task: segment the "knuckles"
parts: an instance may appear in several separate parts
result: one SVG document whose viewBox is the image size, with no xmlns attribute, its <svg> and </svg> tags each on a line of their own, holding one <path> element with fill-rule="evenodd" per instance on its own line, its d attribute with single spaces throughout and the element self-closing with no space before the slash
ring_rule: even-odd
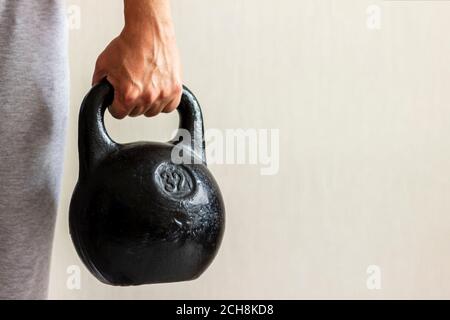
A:
<svg viewBox="0 0 450 320">
<path fill-rule="evenodd" d="M 141 96 L 141 99 L 144 105 L 149 106 L 153 103 L 154 98 L 153 97 L 152 91 L 149 89 L 148 89 L 144 91 Z"/>
<path fill-rule="evenodd" d="M 133 103 L 138 99 L 140 94 L 139 90 L 132 85 L 126 85 L 122 90 L 122 98 L 123 102 L 126 107 L 132 108 L 134 107 Z"/>
<path fill-rule="evenodd" d="M 179 82 L 177 82 L 173 85 L 172 92 L 173 99 L 179 101 L 182 93 L 183 88 L 181 83 Z"/>
<path fill-rule="evenodd" d="M 168 113 L 173 111 L 177 108 L 180 101 L 183 88 L 181 82 L 176 82 L 164 88 L 145 87 L 141 89 L 137 86 L 131 83 L 118 86 L 119 90 L 116 96 L 121 101 L 115 101 L 109 110 L 112 116 L 117 119 L 121 119 L 128 115 L 133 116 L 137 116 L 143 114 L 147 117 L 151 117 L 155 116 L 161 112 Z M 169 103 L 162 109 L 157 107 L 165 103 Z M 137 108 L 138 105 L 143 107 Z"/>
</svg>

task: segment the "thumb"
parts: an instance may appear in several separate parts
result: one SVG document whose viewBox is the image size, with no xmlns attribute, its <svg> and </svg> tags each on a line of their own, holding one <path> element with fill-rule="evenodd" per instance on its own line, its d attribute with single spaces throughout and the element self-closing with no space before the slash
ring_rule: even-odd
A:
<svg viewBox="0 0 450 320">
<path fill-rule="evenodd" d="M 105 62 L 104 55 L 103 53 L 99 55 L 96 61 L 94 71 L 92 78 L 92 83 L 90 84 L 94 85 L 98 83 L 104 79 L 107 75 L 107 73 L 105 67 Z"/>
<path fill-rule="evenodd" d="M 105 71 L 100 69 L 96 69 L 94 72 L 92 79 L 92 81 L 91 85 L 94 85 L 102 81 L 107 75 Z"/>
</svg>

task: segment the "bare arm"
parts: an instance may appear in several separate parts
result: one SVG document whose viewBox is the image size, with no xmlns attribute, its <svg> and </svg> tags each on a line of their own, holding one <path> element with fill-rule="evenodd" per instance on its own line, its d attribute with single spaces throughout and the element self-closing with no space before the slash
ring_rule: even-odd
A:
<svg viewBox="0 0 450 320">
<path fill-rule="evenodd" d="M 100 55 L 97 60 L 93 77 L 93 83 L 97 83 L 105 77 L 110 81 L 115 90 L 114 102 L 109 110 L 113 116 L 120 119 L 126 116 L 136 116 L 144 114 L 148 116 L 154 116 L 162 112 L 171 112 L 177 107 L 180 101 L 182 89 L 181 72 L 181 65 L 172 22 L 170 9 L 169 0 L 124 0 L 125 25 L 119 36 L 114 39 Z"/>
</svg>

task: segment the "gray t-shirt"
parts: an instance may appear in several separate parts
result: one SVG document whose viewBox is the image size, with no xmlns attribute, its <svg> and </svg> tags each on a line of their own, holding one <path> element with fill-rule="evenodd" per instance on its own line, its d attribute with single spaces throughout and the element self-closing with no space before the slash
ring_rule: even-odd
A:
<svg viewBox="0 0 450 320">
<path fill-rule="evenodd" d="M 68 107 L 68 82 L 67 33 L 64 0 L 0 0 L 0 211 L 0 299 L 33 299 L 46 298 L 49 274 L 49 266 L 56 210 L 62 170 L 66 122 Z"/>
</svg>

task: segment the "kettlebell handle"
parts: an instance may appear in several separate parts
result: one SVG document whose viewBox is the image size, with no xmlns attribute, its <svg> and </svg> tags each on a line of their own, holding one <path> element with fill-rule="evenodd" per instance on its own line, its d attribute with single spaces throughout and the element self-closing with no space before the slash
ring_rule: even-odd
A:
<svg viewBox="0 0 450 320">
<path fill-rule="evenodd" d="M 80 176 L 84 173 L 88 173 L 106 156 L 111 153 L 120 149 L 122 145 L 114 141 L 108 134 L 104 124 L 104 115 L 106 108 L 112 104 L 114 96 L 114 87 L 105 79 L 93 86 L 85 97 L 80 108 L 79 119 L 79 131 L 78 140 L 80 167 Z M 187 87 L 183 86 L 183 91 L 180 103 L 177 109 L 179 116 L 179 129 L 176 137 L 185 136 L 183 132 L 188 132 L 191 138 L 190 144 L 188 141 L 181 141 L 176 138 L 169 142 L 175 145 L 179 143 L 183 143 L 183 147 L 188 147 L 195 156 L 204 164 L 206 164 L 204 134 L 203 120 L 200 106 L 196 98 L 193 94 Z"/>
</svg>

